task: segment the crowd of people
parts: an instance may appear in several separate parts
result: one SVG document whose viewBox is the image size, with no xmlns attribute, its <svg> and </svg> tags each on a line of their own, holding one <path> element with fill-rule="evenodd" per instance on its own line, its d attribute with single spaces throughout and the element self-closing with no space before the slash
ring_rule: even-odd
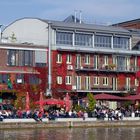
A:
<svg viewBox="0 0 140 140">
<path fill-rule="evenodd" d="M 94 118 L 105 120 L 103 119 L 108 118 L 108 120 L 123 120 L 123 117 L 140 117 L 140 110 L 138 109 L 134 110 L 126 108 L 120 107 L 121 108 L 111 109 L 104 107 L 100 107 L 96 106 L 93 111 L 86 111 L 79 110 L 77 111 L 73 109 L 66 112 L 64 108 L 59 108 L 55 109 L 51 108 L 47 110 L 41 111 L 39 109 L 29 110 L 22 110 L 20 107 L 17 109 L 13 107 L 12 109 L 1 109 L 0 112 L 0 118 L 1 122 L 2 120 L 7 118 L 11 119 L 20 118 L 32 118 L 36 120 L 37 121 L 42 121 L 43 118 L 47 118 L 50 120 L 54 120 L 57 118 L 83 118 L 83 120 L 89 117 L 91 118 L 95 117 Z"/>
</svg>

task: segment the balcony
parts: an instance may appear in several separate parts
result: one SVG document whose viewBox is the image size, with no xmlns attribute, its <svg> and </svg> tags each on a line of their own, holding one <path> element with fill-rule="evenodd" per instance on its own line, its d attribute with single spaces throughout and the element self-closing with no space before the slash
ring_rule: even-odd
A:
<svg viewBox="0 0 140 140">
<path fill-rule="evenodd" d="M 120 88 L 117 90 L 115 90 L 111 87 L 92 87 L 88 89 L 84 88 L 79 88 L 81 89 L 76 88 L 75 92 L 84 93 L 88 92 L 93 93 L 107 93 L 120 94 L 124 94 L 132 92 L 131 91 L 130 89 L 129 91 L 125 88 Z M 132 94 L 135 92 L 130 93 Z"/>
<path fill-rule="evenodd" d="M 97 72 L 95 71 L 100 72 L 106 72 L 111 73 L 109 72 L 118 73 L 135 73 L 140 69 L 136 67 L 120 67 L 113 65 L 115 64 L 110 64 L 108 65 L 99 65 L 98 67 L 90 66 L 77 66 L 79 67 L 76 66 L 75 68 L 76 72 L 80 72 L 78 71 L 85 72 L 83 71 L 88 72 Z"/>
</svg>

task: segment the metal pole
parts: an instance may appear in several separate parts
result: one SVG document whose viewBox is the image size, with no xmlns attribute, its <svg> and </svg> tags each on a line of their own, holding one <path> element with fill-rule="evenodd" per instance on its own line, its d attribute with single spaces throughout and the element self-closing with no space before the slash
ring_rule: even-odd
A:
<svg viewBox="0 0 140 140">
<path fill-rule="evenodd" d="M 52 81 L 51 74 L 51 22 L 48 22 L 48 83 L 47 96 L 52 96 L 52 94 L 51 91 L 52 93 L 51 88 Z"/>
<path fill-rule="evenodd" d="M 0 25 L 0 42 L 2 42 L 2 26 L 4 25 Z"/>
</svg>

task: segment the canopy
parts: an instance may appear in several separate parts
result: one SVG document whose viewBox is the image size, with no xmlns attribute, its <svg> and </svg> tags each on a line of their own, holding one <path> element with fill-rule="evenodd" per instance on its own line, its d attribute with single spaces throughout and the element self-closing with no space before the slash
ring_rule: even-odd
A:
<svg viewBox="0 0 140 140">
<path fill-rule="evenodd" d="M 136 94 L 138 95 L 131 95 L 123 98 L 126 100 L 132 100 L 132 101 L 136 100 L 140 100 L 140 94 Z"/>
<path fill-rule="evenodd" d="M 97 100 L 124 100 L 122 97 L 116 96 L 109 94 L 102 93 L 102 94 L 93 95 L 95 96 L 93 97 Z"/>
<path fill-rule="evenodd" d="M 36 104 L 49 105 L 64 105 L 65 104 L 63 100 L 51 98 L 49 99 L 44 100 L 40 101 L 37 101 Z"/>
<path fill-rule="evenodd" d="M 59 99 L 49 98 L 51 99 L 48 99 L 44 100 L 44 104 L 51 105 L 64 105 L 64 101 Z"/>
</svg>

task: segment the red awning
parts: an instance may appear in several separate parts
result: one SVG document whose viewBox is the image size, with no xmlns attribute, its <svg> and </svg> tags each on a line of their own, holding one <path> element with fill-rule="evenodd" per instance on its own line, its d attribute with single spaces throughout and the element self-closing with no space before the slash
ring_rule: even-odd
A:
<svg viewBox="0 0 140 140">
<path fill-rule="evenodd" d="M 140 78 L 140 72 L 139 70 L 136 74 L 136 77 L 139 78 Z"/>
<path fill-rule="evenodd" d="M 42 102 L 38 101 L 35 103 L 38 104 L 42 103 L 44 105 L 64 105 L 65 104 L 63 100 L 51 98 L 49 99 L 44 100 L 40 101 Z"/>
<path fill-rule="evenodd" d="M 140 94 L 136 94 L 138 95 L 131 95 L 123 98 L 126 100 L 132 100 L 132 101 L 136 100 L 140 100 Z"/>
<path fill-rule="evenodd" d="M 123 100 L 123 98 L 121 98 L 121 97 L 108 94 L 103 93 L 101 94 L 94 95 L 94 98 L 97 100 Z"/>
</svg>

